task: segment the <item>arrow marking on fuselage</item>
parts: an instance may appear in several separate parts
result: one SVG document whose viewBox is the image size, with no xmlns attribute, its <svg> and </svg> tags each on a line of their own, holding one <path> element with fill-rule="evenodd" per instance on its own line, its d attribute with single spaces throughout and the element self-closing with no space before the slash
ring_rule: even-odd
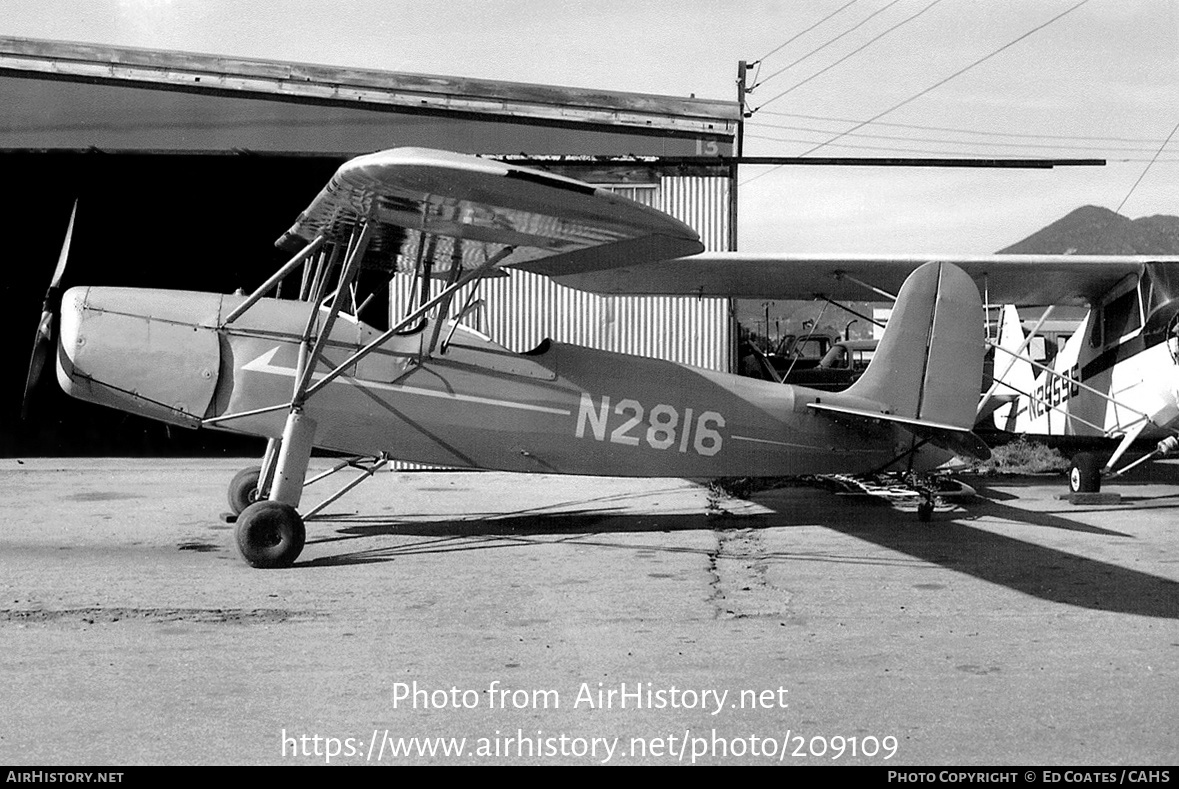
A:
<svg viewBox="0 0 1179 789">
<path fill-rule="evenodd" d="M 410 386 L 378 382 L 342 375 L 332 382 L 364 388 L 375 389 L 460 402 L 465 402 L 566 416 L 573 415 L 570 410 L 470 395 L 453 393 Z M 294 368 L 276 365 L 273 360 L 282 346 L 277 346 L 253 360 L 242 365 L 241 370 L 246 371 L 265 373 L 292 378 L 296 377 L 298 371 Z M 312 377 L 313 381 L 326 377 L 326 373 L 315 373 Z"/>
</svg>

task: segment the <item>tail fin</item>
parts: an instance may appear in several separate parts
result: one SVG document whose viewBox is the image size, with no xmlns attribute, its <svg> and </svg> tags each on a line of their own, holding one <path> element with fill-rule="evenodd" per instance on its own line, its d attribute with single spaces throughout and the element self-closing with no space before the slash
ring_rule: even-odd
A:
<svg viewBox="0 0 1179 789">
<path fill-rule="evenodd" d="M 1001 429 L 1014 430 L 1020 393 L 1032 392 L 1037 374 L 1026 360 L 1027 350 L 1024 346 L 1026 338 L 1017 309 L 1012 305 L 1006 305 L 1001 313 L 999 347 L 1004 350 L 997 351 L 994 362 L 994 382 L 988 403 L 980 404 L 980 416 L 985 415 L 988 409 L 994 413 L 994 425 Z"/>
<path fill-rule="evenodd" d="M 885 404 L 892 414 L 909 419 L 966 428 L 973 427 L 981 385 L 984 348 L 982 303 L 976 286 L 967 274 L 953 264 L 932 262 L 923 265 L 911 274 L 902 287 L 876 353 L 864 374 L 846 393 Z"/>
<path fill-rule="evenodd" d="M 915 435 L 958 454 L 987 458 L 991 452 L 972 432 L 981 386 L 984 354 L 983 311 L 977 287 L 966 273 L 950 263 L 933 262 L 922 265 L 905 280 L 874 356 L 863 376 L 839 398 L 824 398 L 822 402 L 807 404 L 813 409 L 850 417 L 894 422 Z"/>
</svg>

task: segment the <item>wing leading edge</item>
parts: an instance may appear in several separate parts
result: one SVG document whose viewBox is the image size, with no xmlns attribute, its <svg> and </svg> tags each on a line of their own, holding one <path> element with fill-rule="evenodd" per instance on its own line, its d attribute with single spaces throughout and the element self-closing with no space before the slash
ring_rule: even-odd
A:
<svg viewBox="0 0 1179 789">
<path fill-rule="evenodd" d="M 1010 303 L 1018 306 L 1092 304 L 1129 274 L 1140 275 L 1148 265 L 1179 267 L 1179 256 L 1001 255 L 799 255 L 723 253 L 705 253 L 690 257 L 617 267 L 608 271 L 562 274 L 554 277 L 560 284 L 605 295 L 670 295 L 765 299 L 810 299 L 820 295 L 843 300 L 881 300 L 863 282 L 895 294 L 910 273 L 926 262 L 950 262 L 965 270 L 991 303 Z"/>
</svg>

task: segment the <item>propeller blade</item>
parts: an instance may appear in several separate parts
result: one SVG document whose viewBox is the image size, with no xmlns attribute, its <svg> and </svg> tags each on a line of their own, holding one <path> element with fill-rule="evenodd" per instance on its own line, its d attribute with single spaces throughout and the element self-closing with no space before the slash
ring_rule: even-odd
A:
<svg viewBox="0 0 1179 789">
<path fill-rule="evenodd" d="M 78 201 L 76 200 L 72 209 L 66 235 L 59 256 L 58 262 L 54 272 L 53 277 L 50 283 L 50 289 L 54 289 L 59 287 L 64 273 L 68 257 L 74 226 Z"/>
<path fill-rule="evenodd" d="M 75 201 L 65 237 L 51 281 L 45 295 L 41 316 L 33 346 L 23 398 L 21 416 L 22 420 L 27 418 L 32 392 L 39 381 L 54 344 L 55 324 L 55 314 L 60 307 L 61 283 L 64 275 L 73 233 L 77 206 Z"/>
<path fill-rule="evenodd" d="M 50 311 L 44 311 L 41 317 L 34 343 L 22 403 L 21 419 L 26 419 L 32 392 L 39 380 L 47 359 L 52 348 L 54 321 L 54 314 Z"/>
</svg>

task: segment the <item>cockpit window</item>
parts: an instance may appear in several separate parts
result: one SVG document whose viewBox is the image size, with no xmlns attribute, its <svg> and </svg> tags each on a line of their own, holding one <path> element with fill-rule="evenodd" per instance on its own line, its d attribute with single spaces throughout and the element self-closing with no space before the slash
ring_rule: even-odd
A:
<svg viewBox="0 0 1179 789">
<path fill-rule="evenodd" d="M 1138 301 L 1138 293 L 1136 289 L 1129 291 L 1106 304 L 1102 312 L 1104 340 L 1108 342 L 1113 342 L 1135 331 L 1141 327 L 1141 318 Z"/>
<path fill-rule="evenodd" d="M 1095 348 L 1112 344 L 1142 328 L 1142 316 L 1139 299 L 1139 291 L 1137 287 L 1131 287 L 1122 294 L 1111 299 L 1102 306 L 1095 316 L 1090 337 L 1090 343 Z"/>
</svg>

